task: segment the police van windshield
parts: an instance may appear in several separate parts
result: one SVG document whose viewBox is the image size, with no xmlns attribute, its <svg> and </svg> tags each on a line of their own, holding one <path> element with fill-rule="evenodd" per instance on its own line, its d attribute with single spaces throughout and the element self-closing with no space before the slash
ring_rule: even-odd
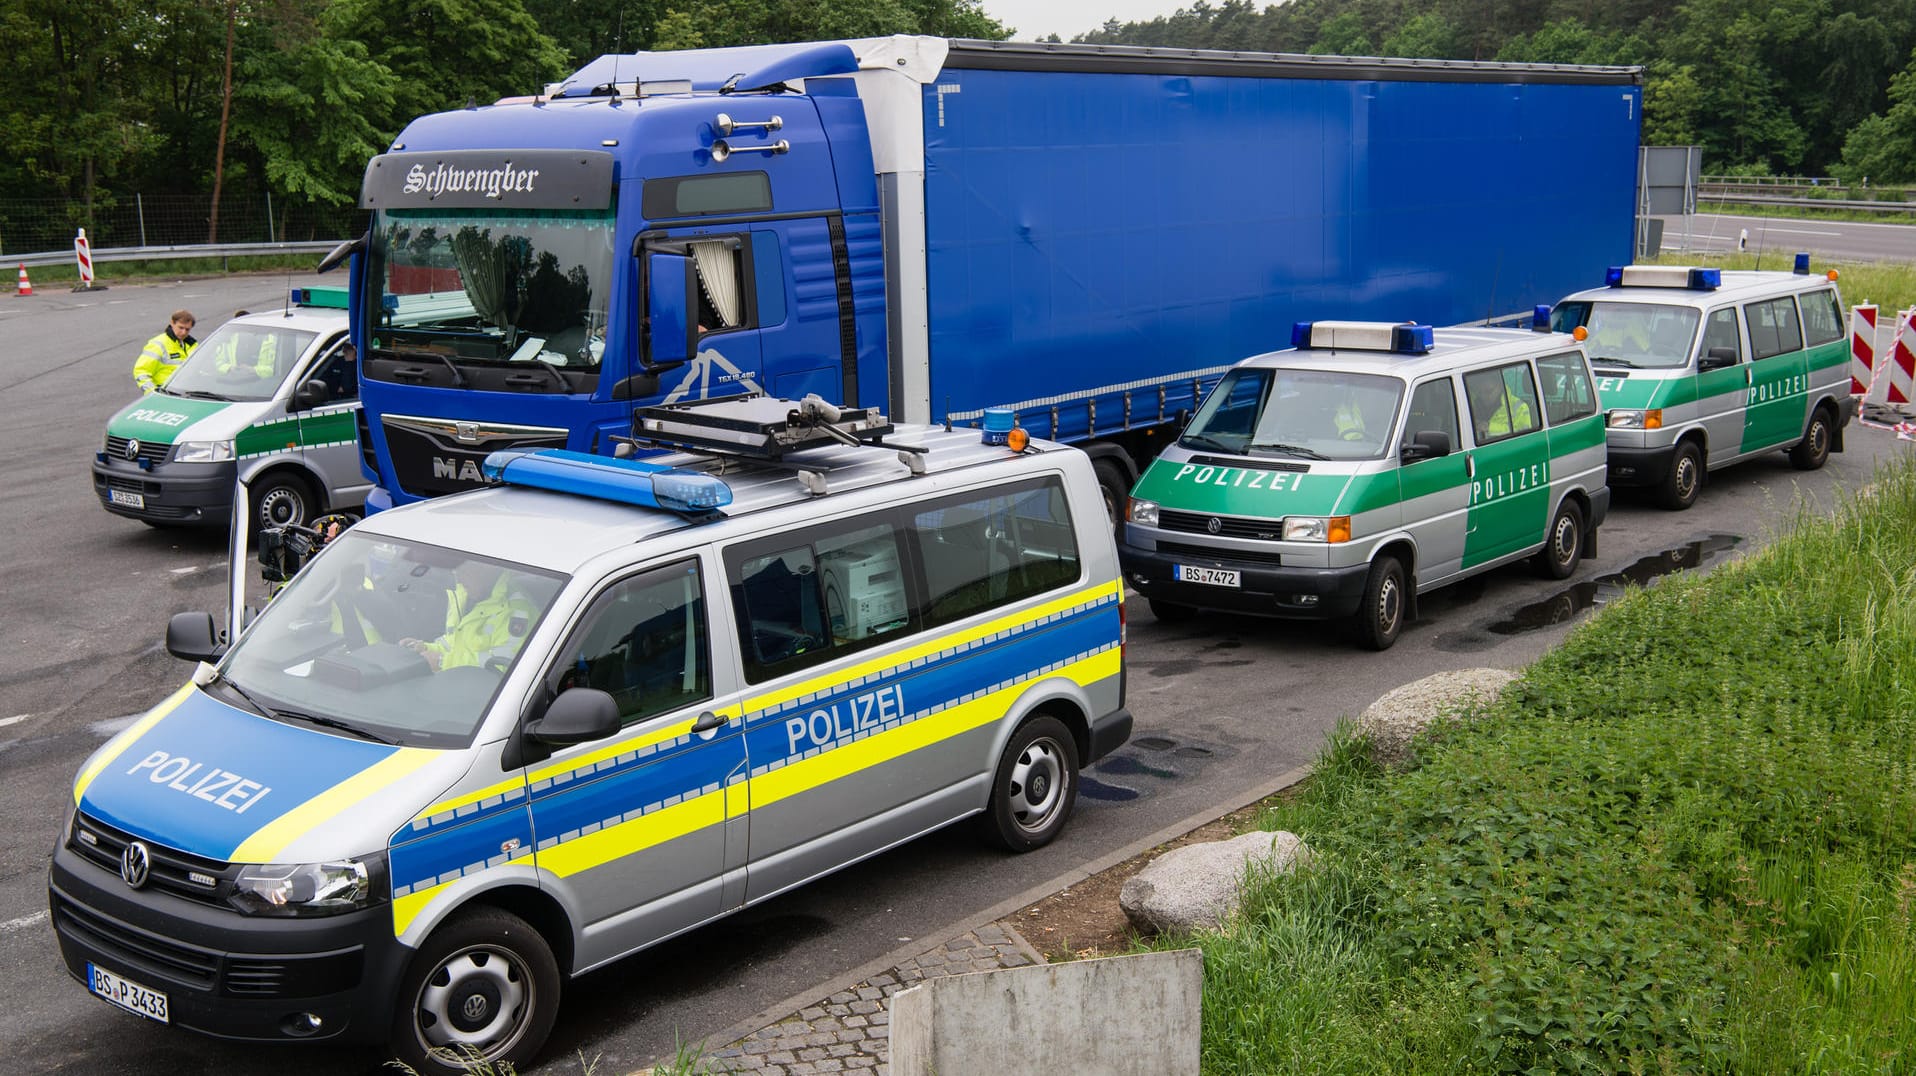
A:
<svg viewBox="0 0 1916 1076">
<path fill-rule="evenodd" d="M 469 743 L 501 682 L 564 583 L 564 577 L 530 567 L 471 556 L 452 550 L 347 531 L 318 556 L 273 600 L 225 659 L 222 676 L 238 689 L 235 705 L 252 706 L 289 723 L 314 723 L 385 742 L 424 747 L 458 747 Z"/>
<path fill-rule="evenodd" d="M 1552 330 L 1566 333 L 1582 325 L 1589 331 L 1586 348 L 1593 364 L 1652 369 L 1684 367 L 1689 362 L 1700 316 L 1699 311 L 1690 307 L 1643 303 L 1600 301 L 1562 302 L 1552 313 Z"/>
<path fill-rule="evenodd" d="M 271 324 L 228 321 L 203 340 L 161 390 L 165 394 L 234 401 L 262 401 L 271 399 L 300 356 L 309 348 L 316 334 Z"/>
<path fill-rule="evenodd" d="M 1324 460 L 1348 460 L 1380 457 L 1389 443 L 1404 384 L 1398 378 L 1334 371 L 1258 368 L 1240 368 L 1229 372 L 1208 396 L 1178 443 L 1187 448 L 1238 454 Z"/>
<path fill-rule="evenodd" d="M 601 362 L 612 272 L 613 215 L 611 211 L 523 210 L 390 211 L 380 217 L 372 238 L 376 278 L 383 290 L 373 329 L 374 350 L 463 366 L 542 362 L 566 370 L 597 370 Z"/>
</svg>

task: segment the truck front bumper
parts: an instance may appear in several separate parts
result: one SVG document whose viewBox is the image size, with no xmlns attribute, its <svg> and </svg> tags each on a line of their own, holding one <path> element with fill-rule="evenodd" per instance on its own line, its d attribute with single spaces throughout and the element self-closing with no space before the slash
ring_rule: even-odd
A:
<svg viewBox="0 0 1916 1076">
<path fill-rule="evenodd" d="M 231 519 L 233 494 L 237 471 L 235 463 L 159 463 L 146 470 L 131 461 L 110 458 L 98 453 L 92 465 L 93 486 L 103 508 L 114 514 L 158 524 L 226 527 Z"/>
<path fill-rule="evenodd" d="M 1149 599 L 1199 608 L 1289 619 L 1328 620 L 1353 616 L 1360 605 L 1369 570 L 1368 564 L 1329 568 L 1271 565 L 1235 560 L 1226 555 L 1210 558 L 1182 552 L 1173 555 L 1136 546 L 1127 539 L 1119 544 L 1121 570 L 1127 585 Z M 1235 588 L 1179 581 L 1174 570 L 1178 564 L 1237 571 L 1241 585 Z"/>
</svg>

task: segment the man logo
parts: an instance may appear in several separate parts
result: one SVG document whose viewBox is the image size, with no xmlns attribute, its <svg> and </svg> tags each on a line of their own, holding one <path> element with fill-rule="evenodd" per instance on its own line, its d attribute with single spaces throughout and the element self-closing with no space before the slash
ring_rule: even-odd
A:
<svg viewBox="0 0 1916 1076">
<path fill-rule="evenodd" d="M 126 444 L 123 451 L 124 457 L 128 460 L 133 460 L 137 458 L 140 450 L 140 442 L 136 439 L 129 439 Z"/>
<path fill-rule="evenodd" d="M 477 462 L 469 459 L 462 460 L 457 458 L 433 457 L 432 462 L 434 478 L 477 484 L 485 484 L 486 480 Z"/>
<path fill-rule="evenodd" d="M 1211 517 L 1207 519 L 1205 526 L 1208 533 L 1215 535 L 1221 533 L 1222 527 L 1222 521 L 1217 517 Z"/>
<path fill-rule="evenodd" d="M 135 840 L 128 843 L 122 854 L 120 862 L 120 875 L 129 888 L 141 889 L 149 879 L 151 864 L 150 850 L 143 842 Z"/>
</svg>

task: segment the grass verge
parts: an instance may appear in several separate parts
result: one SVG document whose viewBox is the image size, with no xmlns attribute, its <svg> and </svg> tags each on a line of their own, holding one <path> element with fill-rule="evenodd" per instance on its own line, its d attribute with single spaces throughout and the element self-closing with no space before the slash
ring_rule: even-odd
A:
<svg viewBox="0 0 1916 1076">
<path fill-rule="evenodd" d="M 1844 503 L 1832 518 L 1803 512 L 1792 531 L 1761 554 L 1700 577 L 1674 577 L 1617 601 L 1530 668 L 1497 704 L 1423 742 L 1413 770 L 1380 773 L 1347 729 L 1333 736 L 1305 791 L 1260 821 L 1305 836 L 1315 865 L 1294 877 L 1253 879 L 1230 929 L 1194 940 L 1205 950 L 1204 1070 L 1211 1073 L 1594 1072 L 1888 1072 L 1916 1067 L 1916 795 L 1916 469 L 1905 463 L 1883 469 L 1870 495 Z"/>
</svg>

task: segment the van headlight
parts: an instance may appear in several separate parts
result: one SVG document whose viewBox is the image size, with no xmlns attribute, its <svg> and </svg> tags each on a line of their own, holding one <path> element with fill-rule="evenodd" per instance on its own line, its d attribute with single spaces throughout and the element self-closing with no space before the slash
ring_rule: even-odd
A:
<svg viewBox="0 0 1916 1076">
<path fill-rule="evenodd" d="M 279 917 L 304 917 L 334 915 L 381 903 L 387 898 L 387 872 L 385 855 L 380 854 L 357 859 L 309 864 L 267 864 L 246 866 L 239 871 L 230 904 L 244 914 Z"/>
<path fill-rule="evenodd" d="M 1607 422 L 1610 428 L 1623 429 L 1640 429 L 1647 430 L 1662 428 L 1662 409 L 1617 409 L 1608 412 Z"/>
<path fill-rule="evenodd" d="M 1134 498 L 1128 500 L 1128 518 L 1130 522 L 1151 526 L 1156 526 L 1159 522 L 1159 505 L 1155 502 Z"/>
<path fill-rule="evenodd" d="M 230 461 L 235 458 L 233 441 L 208 441 L 206 442 L 182 442 L 175 446 L 174 462 L 189 463 L 213 463 Z"/>
<path fill-rule="evenodd" d="M 1324 517 L 1293 517 L 1284 518 L 1283 540 L 1288 541 L 1324 543 L 1343 543 L 1351 540 L 1350 516 Z"/>
</svg>

